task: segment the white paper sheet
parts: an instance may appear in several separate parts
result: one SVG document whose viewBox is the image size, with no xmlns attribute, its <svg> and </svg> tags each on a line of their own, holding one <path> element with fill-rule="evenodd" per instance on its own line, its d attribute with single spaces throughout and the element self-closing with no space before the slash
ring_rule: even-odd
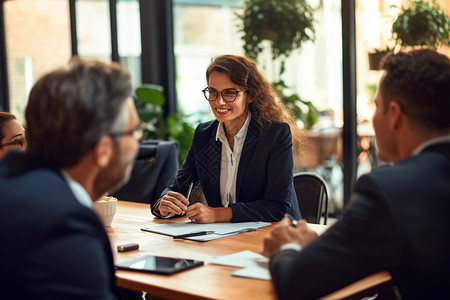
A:
<svg viewBox="0 0 450 300">
<path fill-rule="evenodd" d="M 270 272 L 266 266 L 266 268 L 260 267 L 247 267 L 249 268 L 244 268 L 239 270 L 232 273 L 232 276 L 243 277 L 256 279 L 267 280 L 271 280 L 271 277 Z"/>
<path fill-rule="evenodd" d="M 266 226 L 271 225 L 271 223 L 265 222 L 253 222 L 223 223 L 210 223 L 204 224 L 194 223 L 190 221 L 184 221 L 182 222 L 177 222 L 162 224 L 153 225 L 142 228 L 142 230 L 173 236 L 203 231 L 213 231 L 218 234 L 217 238 L 225 236 L 229 233 L 237 233 L 240 231 L 251 228 L 258 228 Z M 216 234 L 209 234 L 212 236 Z"/>
<path fill-rule="evenodd" d="M 258 266 L 259 264 L 263 264 L 267 265 L 268 259 L 262 255 L 253 252 L 248 250 L 222 256 L 218 256 L 213 259 L 208 263 L 237 267 L 247 267 Z"/>
<path fill-rule="evenodd" d="M 228 255 L 215 257 L 212 261 L 208 262 L 212 264 L 217 264 L 235 267 L 241 267 L 244 268 L 232 273 L 233 276 L 252 278 L 257 279 L 270 280 L 271 278 L 270 273 L 268 267 L 268 258 L 261 255 L 248 250 Z"/>
</svg>

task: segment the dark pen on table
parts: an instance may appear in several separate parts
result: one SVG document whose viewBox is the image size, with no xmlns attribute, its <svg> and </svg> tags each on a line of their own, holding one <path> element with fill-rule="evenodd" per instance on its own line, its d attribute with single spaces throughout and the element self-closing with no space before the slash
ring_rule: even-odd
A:
<svg viewBox="0 0 450 300">
<path fill-rule="evenodd" d="M 201 231 L 197 232 L 194 232 L 185 234 L 177 235 L 173 236 L 173 239 L 182 239 L 186 238 L 199 236 L 211 234 L 215 233 L 215 231 Z"/>
<path fill-rule="evenodd" d="M 185 234 L 177 235 L 173 236 L 173 239 L 180 239 L 192 237 L 207 235 L 212 234 L 227 236 L 228 235 L 232 235 L 240 233 L 255 231 L 257 231 L 257 228 L 243 228 L 245 229 L 240 229 L 235 231 L 227 232 L 222 233 L 213 231 L 205 231 L 193 232 Z"/>
<path fill-rule="evenodd" d="M 297 228 L 297 220 L 294 219 L 289 213 L 285 213 L 285 217 L 289 219 L 290 223 L 291 226 L 295 228 Z"/>
</svg>

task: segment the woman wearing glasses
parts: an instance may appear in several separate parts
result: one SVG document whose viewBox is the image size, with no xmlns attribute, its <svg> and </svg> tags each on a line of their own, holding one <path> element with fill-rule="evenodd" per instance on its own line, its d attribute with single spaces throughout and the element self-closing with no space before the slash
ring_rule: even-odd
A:
<svg viewBox="0 0 450 300">
<path fill-rule="evenodd" d="M 198 223 L 258 221 L 280 221 L 285 213 L 290 213 L 296 220 L 301 218 L 296 196 L 293 186 L 293 138 L 295 148 L 300 142 L 296 134 L 291 135 L 291 128 L 295 129 L 295 123 L 277 96 L 272 86 L 258 70 L 255 62 L 245 57 L 232 55 L 224 55 L 215 58 L 206 71 L 207 86 L 203 91 L 216 120 L 200 124 L 196 129 L 189 151 L 181 169 L 167 189 L 163 191 L 161 198 L 151 204 L 153 215 L 165 218 L 186 214 L 188 218 Z M 192 185 L 198 185 L 202 187 L 207 204 L 197 203 L 190 205 L 189 198 Z"/>
<path fill-rule="evenodd" d="M 25 135 L 25 131 L 23 127 L 13 114 L 6 112 L 0 112 L 0 159 L 2 159 L 11 149 L 16 148 L 24 149 L 26 145 Z"/>
</svg>

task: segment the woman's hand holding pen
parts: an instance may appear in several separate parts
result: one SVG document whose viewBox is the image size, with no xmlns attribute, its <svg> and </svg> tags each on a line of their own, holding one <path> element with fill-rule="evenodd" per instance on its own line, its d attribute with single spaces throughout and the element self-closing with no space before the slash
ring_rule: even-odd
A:
<svg viewBox="0 0 450 300">
<path fill-rule="evenodd" d="M 313 230 L 309 228 L 305 220 L 300 220 L 296 222 L 296 228 L 292 222 L 289 218 L 285 217 L 270 233 L 264 240 L 264 248 L 262 252 L 262 255 L 269 257 L 281 247 L 285 244 L 290 243 L 294 243 L 298 244 L 303 247 L 310 243 L 313 239 L 317 238 L 318 234 Z"/>
<path fill-rule="evenodd" d="M 232 217 L 232 209 L 229 207 L 223 208 L 225 207 L 210 207 L 204 204 L 200 203 L 195 203 L 188 207 L 186 211 L 186 216 L 192 221 L 198 223 L 206 223 L 225 222 L 229 222 Z"/>
<path fill-rule="evenodd" d="M 188 199 L 183 195 L 180 193 L 171 191 L 162 197 L 162 199 L 159 204 L 159 210 L 162 216 L 166 216 L 170 213 L 172 213 L 176 215 L 180 215 L 182 214 L 187 210 L 189 203 Z"/>
<path fill-rule="evenodd" d="M 166 216 L 170 213 L 178 215 L 183 215 L 186 211 L 189 204 L 190 204 L 189 199 L 190 198 L 194 183 L 192 180 L 188 187 L 187 195 L 185 196 L 177 192 L 170 191 L 165 195 L 163 196 L 161 201 L 159 205 L 159 209 L 162 216 Z"/>
</svg>

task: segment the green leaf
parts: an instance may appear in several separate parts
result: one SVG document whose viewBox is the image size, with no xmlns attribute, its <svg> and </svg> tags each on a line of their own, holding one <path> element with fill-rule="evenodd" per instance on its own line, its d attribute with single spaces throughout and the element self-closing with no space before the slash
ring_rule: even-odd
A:
<svg viewBox="0 0 450 300">
<path fill-rule="evenodd" d="M 141 121 L 146 122 L 150 122 L 155 119 L 159 117 L 160 113 L 152 111 L 148 111 L 144 112 L 145 111 L 140 111 L 139 113 L 139 117 Z"/>
<path fill-rule="evenodd" d="M 183 133 L 183 129 L 182 122 L 179 117 L 175 114 L 169 114 L 169 115 L 167 118 L 167 130 L 170 135 L 171 136 L 175 138 L 176 138 L 182 134 Z"/>
<path fill-rule="evenodd" d="M 163 106 L 165 102 L 165 98 L 164 96 L 162 87 L 155 85 L 143 85 L 135 89 L 136 98 L 139 100 L 144 102 L 162 107 Z"/>
<path fill-rule="evenodd" d="M 184 160 L 187 154 L 194 132 L 194 128 L 188 123 L 183 121 L 183 116 L 182 112 L 178 112 L 178 114 L 170 114 L 166 117 L 164 114 L 163 107 L 165 100 L 162 87 L 157 85 L 145 84 L 136 88 L 134 98 L 139 117 L 142 121 L 146 123 L 146 127 L 143 140 L 151 139 L 168 140 L 174 140 L 178 142 L 179 146 L 179 163 L 181 164 Z"/>
</svg>

